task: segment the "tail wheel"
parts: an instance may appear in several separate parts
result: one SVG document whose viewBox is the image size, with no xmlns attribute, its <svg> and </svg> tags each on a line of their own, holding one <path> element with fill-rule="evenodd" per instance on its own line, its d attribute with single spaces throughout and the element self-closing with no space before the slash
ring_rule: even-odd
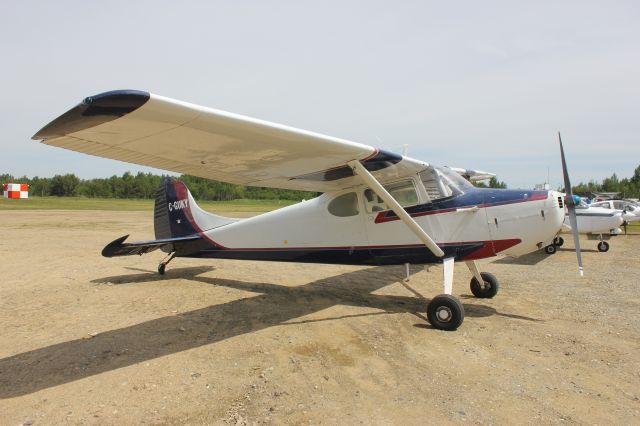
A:
<svg viewBox="0 0 640 426">
<path fill-rule="evenodd" d="M 544 250 L 547 254 L 551 255 L 556 253 L 557 249 L 556 245 L 552 244 L 550 244 L 544 248 Z"/>
<path fill-rule="evenodd" d="M 604 241 L 602 241 L 598 243 L 597 248 L 599 252 L 606 252 L 608 251 L 610 247 L 608 242 Z"/>
<path fill-rule="evenodd" d="M 499 287 L 497 278 L 492 274 L 486 272 L 482 272 L 481 276 L 483 280 L 482 286 L 474 276 L 470 282 L 470 287 L 471 291 L 475 297 L 480 298 L 493 298 L 498 292 Z"/>
<path fill-rule="evenodd" d="M 462 323 L 464 319 L 464 308 L 458 299 L 451 295 L 443 294 L 432 299 L 428 305 L 427 310 L 427 316 L 429 321 L 434 328 L 447 331 L 452 331 L 457 329 Z"/>
<path fill-rule="evenodd" d="M 553 243 L 556 247 L 560 247 L 563 246 L 564 242 L 564 239 L 561 237 L 559 236 L 554 239 Z"/>
<path fill-rule="evenodd" d="M 164 275 L 165 274 L 166 264 L 162 263 L 158 265 L 158 272 L 160 275 Z"/>
</svg>

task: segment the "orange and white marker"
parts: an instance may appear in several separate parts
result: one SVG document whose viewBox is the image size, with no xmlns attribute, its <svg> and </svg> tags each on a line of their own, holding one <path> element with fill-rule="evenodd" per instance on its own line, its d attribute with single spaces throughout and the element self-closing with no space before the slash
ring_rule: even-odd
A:
<svg viewBox="0 0 640 426">
<path fill-rule="evenodd" d="M 3 190 L 4 198 L 17 199 L 24 199 L 28 198 L 28 184 L 21 184 L 9 183 L 3 185 Z"/>
</svg>

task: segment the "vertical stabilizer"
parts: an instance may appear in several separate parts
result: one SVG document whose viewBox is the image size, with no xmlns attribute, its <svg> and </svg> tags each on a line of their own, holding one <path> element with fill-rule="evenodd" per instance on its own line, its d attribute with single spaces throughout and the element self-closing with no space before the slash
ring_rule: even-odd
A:
<svg viewBox="0 0 640 426">
<path fill-rule="evenodd" d="M 239 219 L 229 218 L 209 213 L 201 209 L 195 201 L 184 183 L 172 177 L 165 177 L 157 190 L 154 211 L 154 220 L 155 238 L 160 239 L 192 236 L 208 230 L 235 222 Z"/>
</svg>

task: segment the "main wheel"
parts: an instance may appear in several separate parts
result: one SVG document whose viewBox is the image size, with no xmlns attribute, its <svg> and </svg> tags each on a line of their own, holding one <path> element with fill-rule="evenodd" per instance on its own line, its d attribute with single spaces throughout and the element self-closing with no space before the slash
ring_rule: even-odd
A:
<svg viewBox="0 0 640 426">
<path fill-rule="evenodd" d="M 160 275 L 164 275 L 165 274 L 166 264 L 162 263 L 158 265 L 158 272 Z"/>
<path fill-rule="evenodd" d="M 557 247 L 553 244 L 547 245 L 544 249 L 545 252 L 550 255 L 555 254 L 557 250 Z"/>
<path fill-rule="evenodd" d="M 481 276 L 483 280 L 483 284 L 482 286 L 474 276 L 470 282 L 470 287 L 471 291 L 475 297 L 482 298 L 493 298 L 497 294 L 499 287 L 497 278 L 492 274 L 486 272 L 482 272 Z"/>
<path fill-rule="evenodd" d="M 598 243 L 597 248 L 599 252 L 606 252 L 608 251 L 610 247 L 607 241 L 602 241 Z"/>
<path fill-rule="evenodd" d="M 458 299 L 450 295 L 442 294 L 432 299 L 427 308 L 427 316 L 429 321 L 434 328 L 447 331 L 452 331 L 457 329 L 462 323 L 464 319 L 464 308 Z"/>
<path fill-rule="evenodd" d="M 559 236 L 554 239 L 553 243 L 556 247 L 560 247 L 563 246 L 564 242 L 564 239 L 561 237 Z"/>
</svg>

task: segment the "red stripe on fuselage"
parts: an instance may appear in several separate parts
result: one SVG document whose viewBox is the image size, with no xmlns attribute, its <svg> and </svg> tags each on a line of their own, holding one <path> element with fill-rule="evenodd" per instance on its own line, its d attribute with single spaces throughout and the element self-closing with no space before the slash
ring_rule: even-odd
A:
<svg viewBox="0 0 640 426">
<path fill-rule="evenodd" d="M 482 259 L 486 258 L 491 257 L 520 243 L 522 241 L 519 239 L 507 239 L 503 240 L 497 240 L 485 242 L 484 247 L 478 250 L 463 258 L 462 260 L 473 260 Z"/>
</svg>

